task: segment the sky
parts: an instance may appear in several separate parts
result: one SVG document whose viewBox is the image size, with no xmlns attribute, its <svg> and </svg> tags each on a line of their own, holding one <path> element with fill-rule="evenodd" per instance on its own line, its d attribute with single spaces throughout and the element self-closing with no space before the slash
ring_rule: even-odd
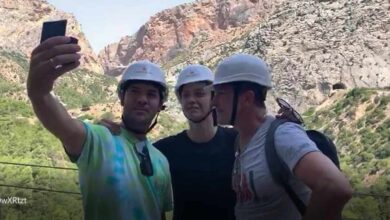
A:
<svg viewBox="0 0 390 220">
<path fill-rule="evenodd" d="M 195 0 L 154 0 L 150 1 L 146 0 L 73 0 L 48 0 L 48 2 L 55 6 L 59 10 L 71 13 L 73 14 L 81 25 L 83 31 L 90 43 L 94 51 L 97 53 L 107 45 L 119 41 L 122 36 L 134 34 L 142 25 L 148 21 L 151 16 L 161 11 L 184 3 L 192 2 Z"/>
</svg>

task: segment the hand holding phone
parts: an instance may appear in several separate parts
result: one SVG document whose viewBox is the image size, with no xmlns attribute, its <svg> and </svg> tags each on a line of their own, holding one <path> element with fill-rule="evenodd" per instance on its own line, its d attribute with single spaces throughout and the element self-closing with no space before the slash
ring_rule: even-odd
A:
<svg viewBox="0 0 390 220">
<path fill-rule="evenodd" d="M 41 40 L 40 41 L 41 43 L 48 39 L 52 37 L 59 36 L 65 36 L 66 32 L 67 20 L 60 20 L 56 21 L 52 21 L 44 22 L 43 24 L 41 36 Z M 78 39 L 73 37 L 70 37 L 71 41 L 70 40 L 69 44 L 76 44 L 78 43 Z M 61 67 L 62 65 L 57 65 L 59 66 L 54 67 L 55 69 Z M 67 63 L 63 65 L 65 65 L 71 64 L 73 63 Z"/>
</svg>

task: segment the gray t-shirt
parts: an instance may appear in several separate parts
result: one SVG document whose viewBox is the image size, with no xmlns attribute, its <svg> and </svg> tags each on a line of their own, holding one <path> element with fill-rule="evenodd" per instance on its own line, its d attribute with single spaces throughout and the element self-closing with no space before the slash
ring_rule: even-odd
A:
<svg viewBox="0 0 390 220">
<path fill-rule="evenodd" d="M 284 189 L 273 181 L 267 164 L 265 152 L 265 142 L 267 131 L 275 117 L 267 116 L 264 122 L 258 129 L 242 153 L 236 153 L 236 159 L 233 171 L 232 184 L 237 196 L 237 201 L 235 211 L 237 220 L 296 220 L 301 219 L 300 214 Z M 314 142 L 312 142 L 306 134 L 305 130 L 298 124 L 287 122 L 279 126 L 275 133 L 275 145 L 278 155 L 288 166 L 291 172 L 299 160 L 305 155 L 310 152 L 319 151 Z M 308 203 L 311 193 L 310 189 L 295 177 L 290 180 L 291 186 L 302 200 Z"/>
</svg>

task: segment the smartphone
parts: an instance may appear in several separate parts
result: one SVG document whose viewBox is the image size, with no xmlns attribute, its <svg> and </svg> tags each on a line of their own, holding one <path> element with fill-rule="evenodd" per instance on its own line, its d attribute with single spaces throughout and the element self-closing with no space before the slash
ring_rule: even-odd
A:
<svg viewBox="0 0 390 220">
<path fill-rule="evenodd" d="M 57 21 L 53 21 L 45 22 L 44 21 L 42 30 L 40 43 L 41 43 L 47 39 L 56 36 L 65 36 L 67 23 L 67 20 L 59 20 Z M 76 44 L 78 43 L 78 39 L 70 36 L 71 40 L 70 44 Z"/>
<path fill-rule="evenodd" d="M 47 39 L 56 36 L 65 36 L 67 23 L 67 20 L 59 20 L 57 21 L 51 21 L 45 22 L 44 21 L 41 35 L 41 39 L 40 41 L 41 43 Z"/>
</svg>

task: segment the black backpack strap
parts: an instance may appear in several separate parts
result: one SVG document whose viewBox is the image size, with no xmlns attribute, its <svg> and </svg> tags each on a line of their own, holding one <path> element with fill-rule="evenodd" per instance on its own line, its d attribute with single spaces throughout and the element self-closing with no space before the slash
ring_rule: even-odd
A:
<svg viewBox="0 0 390 220">
<path fill-rule="evenodd" d="M 268 130 L 266 138 L 265 147 L 266 160 L 272 176 L 275 182 L 283 187 L 303 217 L 306 210 L 306 205 L 298 196 L 289 184 L 289 180 L 291 177 L 291 173 L 288 167 L 285 162 L 281 160 L 276 151 L 275 144 L 275 137 L 274 139 L 276 129 L 282 124 L 288 121 L 283 119 L 275 119 L 271 124 Z"/>
</svg>

